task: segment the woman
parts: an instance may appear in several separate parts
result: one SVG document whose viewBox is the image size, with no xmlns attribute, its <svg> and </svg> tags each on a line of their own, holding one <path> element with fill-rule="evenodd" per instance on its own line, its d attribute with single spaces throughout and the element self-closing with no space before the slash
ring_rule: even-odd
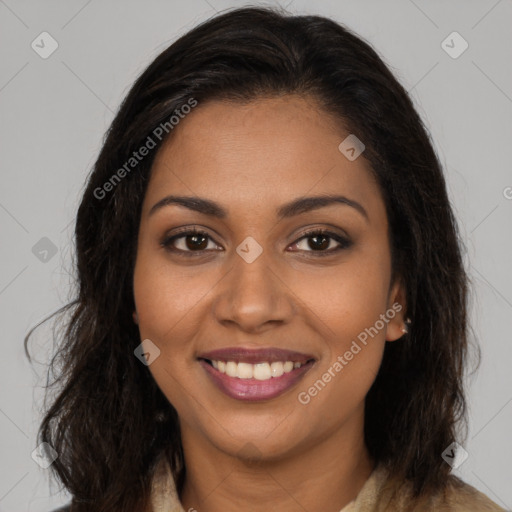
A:
<svg viewBox="0 0 512 512">
<path fill-rule="evenodd" d="M 461 246 L 442 171 L 426 131 L 405 90 L 367 43 L 331 20 L 316 16 L 291 16 L 271 9 L 243 8 L 220 15 L 193 29 L 160 54 L 134 84 L 113 122 L 82 199 L 76 222 L 78 298 L 63 310 L 72 313 L 54 364 L 61 368 L 60 392 L 41 424 L 40 437 L 60 454 L 51 467 L 73 497 L 71 511 L 138 511 L 303 510 L 356 511 L 503 510 L 485 496 L 449 473 L 461 456 L 466 413 L 463 383 L 467 349 L 467 279 L 461 258 Z"/>
</svg>

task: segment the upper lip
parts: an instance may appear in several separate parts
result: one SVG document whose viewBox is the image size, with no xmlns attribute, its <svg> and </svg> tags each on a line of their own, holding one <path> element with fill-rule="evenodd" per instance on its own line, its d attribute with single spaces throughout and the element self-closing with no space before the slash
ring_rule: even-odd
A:
<svg viewBox="0 0 512 512">
<path fill-rule="evenodd" d="M 264 362 L 284 362 L 288 361 L 304 363 L 315 358 L 311 355 L 299 352 L 276 348 L 271 347 L 267 348 L 251 349 L 239 347 L 228 347 L 207 352 L 199 355 L 198 359 L 217 360 L 228 362 L 229 361 L 249 363 L 254 364 Z"/>
</svg>

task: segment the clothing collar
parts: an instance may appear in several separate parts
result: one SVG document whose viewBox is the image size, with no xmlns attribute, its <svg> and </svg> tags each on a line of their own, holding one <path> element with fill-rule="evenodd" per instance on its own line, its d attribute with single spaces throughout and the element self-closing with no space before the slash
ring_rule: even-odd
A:
<svg viewBox="0 0 512 512">
<path fill-rule="evenodd" d="M 162 458 L 158 463 L 155 472 L 152 484 L 151 498 L 152 512 L 186 512 L 180 503 L 178 494 L 174 480 L 170 468 L 166 459 Z M 356 499 L 345 506 L 340 512 L 361 512 L 365 510 L 374 503 L 379 491 L 386 480 L 387 473 L 382 467 L 377 466 L 373 471 L 361 489 Z"/>
</svg>

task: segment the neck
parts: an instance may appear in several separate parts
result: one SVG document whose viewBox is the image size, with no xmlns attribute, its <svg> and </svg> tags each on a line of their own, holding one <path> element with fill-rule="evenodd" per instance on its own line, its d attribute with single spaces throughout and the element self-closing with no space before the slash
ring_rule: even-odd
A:
<svg viewBox="0 0 512 512">
<path fill-rule="evenodd" d="M 224 512 L 235 508 L 255 512 L 264 512 L 277 509 L 281 512 L 302 512 L 306 510 L 322 510 L 326 512 L 338 512 L 355 498 L 375 467 L 365 447 L 361 422 L 355 421 L 353 425 L 347 424 L 330 436 L 296 450 L 294 454 L 270 459 L 263 456 L 258 460 L 251 462 L 245 458 L 235 457 L 215 448 L 203 438 L 185 428 L 181 431 L 185 457 L 186 477 L 180 499 L 184 510 L 199 510 L 203 512 Z"/>
</svg>

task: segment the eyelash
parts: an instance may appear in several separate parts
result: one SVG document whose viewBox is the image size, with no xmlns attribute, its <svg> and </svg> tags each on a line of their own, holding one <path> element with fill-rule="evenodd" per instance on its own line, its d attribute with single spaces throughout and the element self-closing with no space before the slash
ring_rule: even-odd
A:
<svg viewBox="0 0 512 512">
<path fill-rule="evenodd" d="M 347 249 L 352 245 L 352 242 L 346 238 L 340 235 L 324 229 L 319 228 L 304 233 L 294 242 L 290 245 L 294 245 L 301 241 L 315 236 L 322 235 L 332 239 L 339 243 L 340 245 L 334 249 L 313 251 L 315 250 L 304 251 L 304 252 L 313 253 L 317 257 L 329 256 L 342 250 Z M 172 247 L 173 242 L 181 238 L 192 235 L 199 235 L 207 238 L 213 241 L 209 234 L 205 231 L 193 228 L 186 228 L 171 236 L 166 237 L 160 244 L 168 251 L 186 257 L 195 257 L 204 255 L 205 249 L 194 251 L 188 250 L 186 251 Z"/>
</svg>

